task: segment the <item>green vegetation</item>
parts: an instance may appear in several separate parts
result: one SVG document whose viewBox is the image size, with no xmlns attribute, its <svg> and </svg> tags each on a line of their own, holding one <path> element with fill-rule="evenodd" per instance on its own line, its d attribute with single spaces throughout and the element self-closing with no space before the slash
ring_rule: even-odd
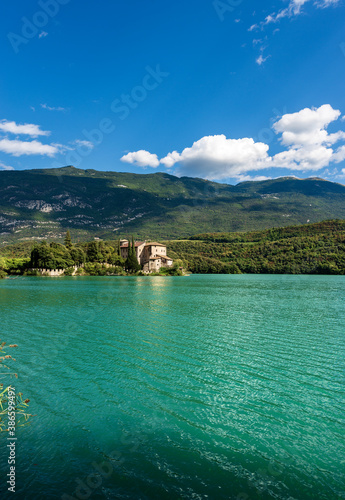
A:
<svg viewBox="0 0 345 500">
<path fill-rule="evenodd" d="M 71 235 L 69 230 L 67 230 L 64 242 L 64 244 L 68 249 L 72 248 L 72 244 Z"/>
<path fill-rule="evenodd" d="M 334 220 L 321 223 L 245 233 L 214 233 L 197 235 L 186 241 L 172 241 L 167 244 L 169 255 L 183 259 L 188 269 L 194 273 L 257 273 L 296 274 L 345 274 L 345 221 L 338 221 Z"/>
<path fill-rule="evenodd" d="M 18 243 L 4 247 L 0 251 L 0 279 L 10 275 L 43 276 L 49 275 L 49 270 L 64 270 L 64 276 L 78 275 L 100 276 L 115 275 L 142 274 L 141 267 L 136 257 L 134 238 L 129 239 L 129 255 L 125 261 L 120 255 L 120 241 L 95 241 L 73 244 L 69 230 L 65 238 L 66 246 L 60 243 L 43 241 L 39 243 L 33 243 L 29 246 Z M 178 264 L 167 270 L 163 268 L 157 275 L 182 275 Z M 15 255 L 26 255 L 16 259 Z"/>
<path fill-rule="evenodd" d="M 195 273 L 232 274 L 245 273 L 310 274 L 345 274 L 345 220 L 331 220 L 319 223 L 281 228 L 273 228 L 261 231 L 225 233 L 207 233 L 196 235 L 187 240 L 166 241 L 168 253 L 174 260 L 173 268 L 161 268 L 160 272 L 151 275 L 176 276 L 183 274 L 182 268 Z M 30 257 L 22 257 L 28 253 L 28 247 L 24 249 L 17 244 L 2 248 L 0 252 L 0 277 L 16 274 L 41 275 L 37 269 L 65 269 L 65 275 L 110 275 L 143 274 L 136 258 L 134 248 L 134 237 L 129 242 L 129 255 L 125 262 L 119 255 L 119 241 L 95 241 L 73 244 L 68 248 L 60 243 L 43 241 L 39 244 L 35 243 L 30 253 Z M 20 256 L 15 258 L 16 250 Z"/>
<path fill-rule="evenodd" d="M 69 231 L 65 237 L 66 245 L 54 242 L 48 244 L 45 240 L 39 244 L 35 244 L 31 252 L 31 258 L 27 264 L 27 268 L 38 270 L 65 270 L 65 275 L 72 275 L 76 268 L 80 268 L 78 274 L 97 275 L 117 274 L 123 272 L 124 261 L 118 253 L 118 244 L 112 246 L 109 242 L 95 241 L 73 245 Z"/>
<path fill-rule="evenodd" d="M 137 174 L 83 170 L 71 167 L 56 169 L 12 171 L 0 171 L 0 243 L 4 245 L 21 241 L 36 240 L 59 241 L 69 248 L 70 242 L 64 239 L 68 228 L 76 241 L 91 241 L 96 236 L 106 241 L 132 234 L 137 240 L 186 238 L 199 233 L 261 230 L 276 226 L 288 226 L 337 218 L 345 219 L 345 186 L 315 178 L 311 179 L 282 178 L 257 182 L 245 182 L 234 186 L 188 177 L 179 178 L 165 173 Z"/>
<path fill-rule="evenodd" d="M 133 236 L 132 239 L 132 244 L 129 238 L 128 241 L 128 256 L 125 262 L 125 269 L 129 272 L 135 272 L 140 271 L 141 267 L 137 259 L 135 249 L 135 244 Z"/>
</svg>

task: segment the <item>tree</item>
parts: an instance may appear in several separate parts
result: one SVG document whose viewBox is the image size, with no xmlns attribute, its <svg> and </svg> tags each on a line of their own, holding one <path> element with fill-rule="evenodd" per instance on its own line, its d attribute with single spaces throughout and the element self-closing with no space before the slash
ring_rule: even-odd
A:
<svg viewBox="0 0 345 500">
<path fill-rule="evenodd" d="M 99 250 L 99 246 L 97 241 L 93 241 L 88 244 L 87 251 L 87 258 L 89 262 L 103 262 L 104 258 L 102 254 Z"/>
<path fill-rule="evenodd" d="M 140 270 L 141 268 L 140 264 L 139 264 L 136 256 L 134 239 L 132 236 L 132 246 L 130 243 L 130 239 L 128 239 L 128 256 L 125 263 L 125 267 L 127 271 L 131 272 L 135 272 Z"/>
<path fill-rule="evenodd" d="M 4 278 L 6 277 L 6 273 L 4 268 L 5 266 L 5 260 L 4 258 L 0 258 L 0 279 Z"/>
<path fill-rule="evenodd" d="M 79 266 L 85 263 L 86 259 L 86 257 L 85 253 L 82 248 L 74 247 L 73 247 L 70 252 L 70 253 L 75 265 L 78 266 Z"/>
<path fill-rule="evenodd" d="M 68 229 L 65 236 L 64 245 L 67 247 L 65 248 L 71 249 L 72 247 L 72 242 L 70 232 Z"/>
<path fill-rule="evenodd" d="M 32 268 L 49 269 L 56 269 L 57 267 L 55 258 L 51 249 L 44 240 L 40 245 L 34 247 L 31 253 L 31 260 L 30 264 Z"/>
</svg>

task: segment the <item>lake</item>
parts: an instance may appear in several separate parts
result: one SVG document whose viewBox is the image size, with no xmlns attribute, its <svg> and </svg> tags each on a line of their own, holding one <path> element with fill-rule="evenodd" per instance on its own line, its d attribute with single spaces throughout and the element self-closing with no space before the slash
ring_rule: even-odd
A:
<svg viewBox="0 0 345 500">
<path fill-rule="evenodd" d="M 30 399 L 31 425 L 17 429 L 16 496 L 26 500 L 55 499 L 237 499 L 331 500 L 345 497 L 345 276 L 232 275 L 195 275 L 187 277 L 135 277 L 19 278 L 0 281 L 1 340 L 18 345 L 11 367 L 18 373 L 18 380 L 8 374 L 1 375 L 4 386 L 11 384 Z M 1 498 L 12 498 L 4 479 L 8 473 L 6 435 L 0 435 Z"/>
</svg>

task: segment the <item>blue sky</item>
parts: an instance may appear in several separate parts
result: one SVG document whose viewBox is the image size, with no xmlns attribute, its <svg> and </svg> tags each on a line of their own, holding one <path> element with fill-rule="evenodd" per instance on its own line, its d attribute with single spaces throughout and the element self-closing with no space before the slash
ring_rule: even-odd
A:
<svg viewBox="0 0 345 500">
<path fill-rule="evenodd" d="M 299 177 L 317 176 L 345 183 L 345 61 L 344 0 L 282 0 L 257 2 L 246 0 L 198 0 L 163 2 L 157 0 L 124 2 L 104 0 L 89 3 L 78 0 L 14 1 L 1 7 L 0 28 L 0 76 L 0 169 L 47 168 L 72 164 L 78 168 L 145 173 L 161 171 L 179 175 L 188 175 L 235 183 L 245 180 L 292 175 Z"/>
</svg>

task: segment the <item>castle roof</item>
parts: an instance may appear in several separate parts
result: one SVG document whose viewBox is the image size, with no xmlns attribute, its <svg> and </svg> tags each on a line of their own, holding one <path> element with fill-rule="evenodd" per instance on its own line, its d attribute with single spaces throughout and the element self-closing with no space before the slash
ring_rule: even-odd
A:
<svg viewBox="0 0 345 500">
<path fill-rule="evenodd" d="M 169 260 L 174 260 L 166 255 L 163 255 L 157 254 L 158 257 L 163 258 Z"/>
<path fill-rule="evenodd" d="M 150 242 L 145 244 L 146 248 L 148 246 L 158 246 L 165 247 L 167 246 L 157 242 Z"/>
</svg>

